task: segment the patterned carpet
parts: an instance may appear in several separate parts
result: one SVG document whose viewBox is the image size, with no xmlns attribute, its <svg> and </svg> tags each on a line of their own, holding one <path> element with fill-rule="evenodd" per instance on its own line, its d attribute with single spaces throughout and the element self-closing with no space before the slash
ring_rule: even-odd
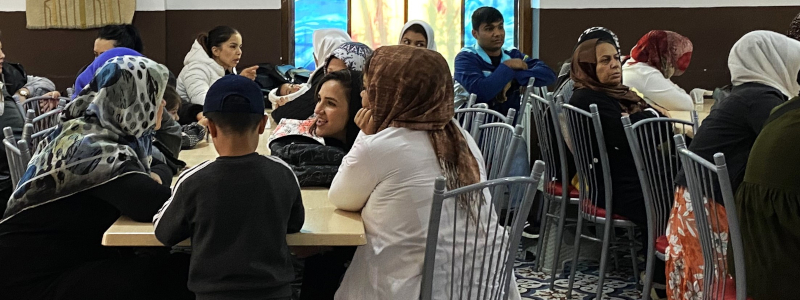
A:
<svg viewBox="0 0 800 300">
<path fill-rule="evenodd" d="M 533 263 L 518 260 L 515 265 L 515 272 L 517 279 L 517 285 L 522 295 L 522 299 L 549 300 L 567 300 L 566 293 L 568 282 L 569 269 L 565 271 L 563 276 L 559 277 L 555 282 L 556 287 L 555 292 L 549 290 L 549 273 L 537 272 L 533 271 Z M 636 286 L 630 264 L 625 265 L 621 263 L 620 268 L 607 273 L 604 285 L 605 300 L 620 300 L 641 299 L 641 293 Z M 576 278 L 571 299 L 582 300 L 594 299 L 596 285 L 598 278 L 598 263 L 581 261 L 576 272 Z"/>
</svg>

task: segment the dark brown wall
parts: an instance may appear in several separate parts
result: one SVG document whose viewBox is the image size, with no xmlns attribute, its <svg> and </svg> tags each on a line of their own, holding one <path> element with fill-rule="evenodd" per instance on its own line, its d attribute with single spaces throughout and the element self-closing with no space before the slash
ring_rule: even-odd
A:
<svg viewBox="0 0 800 300">
<path fill-rule="evenodd" d="M 166 65 L 177 75 L 183 66 L 184 57 L 190 49 L 195 38 L 201 33 L 209 31 L 218 25 L 227 25 L 237 29 L 241 33 L 243 41 L 243 53 L 242 58 L 237 68 L 240 70 L 255 64 L 267 62 L 279 65 L 281 57 L 281 10 L 277 10 L 225 10 L 203 11 L 166 11 L 166 17 L 167 32 L 166 36 L 167 56 Z"/>
<path fill-rule="evenodd" d="M 575 9 L 571 10 L 547 9 L 541 11 L 540 44 L 540 58 L 556 70 L 560 66 L 560 62 L 569 58 L 579 35 L 586 29 L 593 26 L 601 26 L 609 28 L 617 34 L 620 40 L 623 53 L 627 54 L 641 36 L 653 29 L 672 30 L 690 38 L 694 47 L 693 57 L 689 68 L 683 76 L 672 78 L 676 83 L 687 90 L 697 87 L 712 88 L 729 84 L 730 76 L 727 67 L 727 58 L 731 47 L 740 37 L 750 31 L 762 29 L 785 33 L 792 19 L 800 10 L 800 6 L 792 7 L 746 7 L 724 8 L 658 8 L 636 9 Z"/>
<path fill-rule="evenodd" d="M 239 68 L 263 62 L 280 63 L 281 45 L 281 10 L 216 10 L 214 11 L 137 11 L 134 17 L 133 24 L 139 29 L 143 39 L 145 55 L 168 66 L 177 76 L 183 65 L 183 58 L 190 48 L 193 40 L 200 33 L 209 30 L 218 25 L 228 25 L 238 29 L 243 34 L 244 54 Z M 26 30 L 25 12 L 0 12 L 0 39 L 8 61 L 22 63 L 30 75 L 44 76 L 53 80 L 61 91 L 72 85 L 79 69 L 93 61 L 93 42 L 97 35 L 97 29 L 85 30 Z"/>
<path fill-rule="evenodd" d="M 58 29 L 38 30 L 26 30 L 25 12 L 0 12 L 0 38 L 7 61 L 21 63 L 29 74 L 46 77 L 54 81 L 59 90 L 63 91 L 73 84 L 78 71 L 93 60 L 93 43 L 97 35 L 98 29 L 82 30 L 62 30 Z M 165 30 L 165 12 L 136 12 L 133 23 L 141 32 L 145 49 L 145 54 L 157 61 L 163 62 L 165 58 Z"/>
</svg>

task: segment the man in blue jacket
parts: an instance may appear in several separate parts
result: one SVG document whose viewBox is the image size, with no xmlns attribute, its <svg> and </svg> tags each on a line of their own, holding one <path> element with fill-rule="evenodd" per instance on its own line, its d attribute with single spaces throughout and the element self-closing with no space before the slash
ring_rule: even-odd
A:
<svg viewBox="0 0 800 300">
<path fill-rule="evenodd" d="M 520 90 L 525 88 L 530 77 L 535 78 L 535 86 L 544 86 L 552 84 L 556 79 L 556 74 L 540 60 L 530 58 L 515 48 L 503 49 L 505 34 L 503 25 L 504 21 L 502 14 L 496 9 L 491 7 L 481 7 L 472 14 L 472 35 L 478 40 L 476 45 L 464 47 L 455 58 L 455 74 L 454 79 L 458 82 L 469 92 L 477 95 L 477 103 L 487 103 L 491 109 L 506 115 L 509 108 L 514 108 L 519 112 L 521 95 Z"/>
</svg>

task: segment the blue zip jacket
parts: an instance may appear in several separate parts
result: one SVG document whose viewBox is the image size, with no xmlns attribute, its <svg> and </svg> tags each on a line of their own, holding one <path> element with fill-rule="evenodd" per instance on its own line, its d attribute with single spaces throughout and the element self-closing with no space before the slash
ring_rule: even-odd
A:
<svg viewBox="0 0 800 300">
<path fill-rule="evenodd" d="M 506 115 L 509 108 L 514 108 L 519 112 L 521 96 L 520 87 L 526 86 L 529 78 L 535 77 L 535 86 L 545 86 L 554 83 L 557 75 L 543 62 L 537 59 L 532 59 L 515 48 L 503 50 L 500 64 L 496 68 L 492 65 L 491 60 L 485 51 L 478 44 L 462 49 L 455 59 L 455 72 L 454 79 L 458 82 L 469 92 L 477 95 L 477 103 L 487 103 L 491 109 Z M 514 70 L 502 63 L 513 58 L 523 59 L 528 66 L 528 70 Z M 509 82 L 513 83 L 506 94 L 507 101 L 502 103 L 495 101 L 498 95 Z"/>
</svg>

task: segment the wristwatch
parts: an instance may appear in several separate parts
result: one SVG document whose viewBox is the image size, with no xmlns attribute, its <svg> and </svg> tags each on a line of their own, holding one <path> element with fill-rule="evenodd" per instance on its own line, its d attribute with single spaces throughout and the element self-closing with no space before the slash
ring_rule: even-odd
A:
<svg viewBox="0 0 800 300">
<path fill-rule="evenodd" d="M 29 91 L 27 89 L 23 88 L 21 88 L 18 92 L 19 95 L 23 97 L 28 98 L 29 94 Z"/>
</svg>

